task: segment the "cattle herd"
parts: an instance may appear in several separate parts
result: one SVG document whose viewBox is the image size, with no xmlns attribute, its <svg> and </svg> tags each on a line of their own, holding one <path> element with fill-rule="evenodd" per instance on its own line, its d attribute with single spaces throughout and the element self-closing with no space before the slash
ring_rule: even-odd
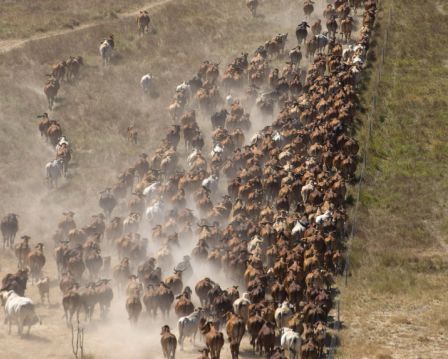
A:
<svg viewBox="0 0 448 359">
<path fill-rule="evenodd" d="M 328 32 L 322 34 L 320 20 L 310 28 L 304 20 L 296 28 L 297 45 L 289 51 L 285 50 L 288 34 L 279 34 L 256 49 L 251 59 L 246 52 L 226 66 L 221 76 L 218 64 L 204 61 L 193 78 L 177 86 L 169 111 L 173 124 L 152 156 L 145 153 L 100 194 L 99 203 L 103 213 L 94 215 L 86 226 L 77 226 L 74 212 L 66 212 L 54 235 L 54 251 L 65 319 L 68 325 L 83 312 L 90 321 L 97 306 L 101 318 L 107 318 L 112 301 L 121 300 L 132 327 L 136 326 L 142 313 L 166 321 L 175 314 L 178 328 L 161 327 L 161 342 L 164 358 L 174 358 L 177 350 L 183 350 L 185 338 L 202 343 L 201 358 L 218 359 L 227 340 L 232 359 L 238 358 L 241 340 L 247 336 L 254 353 L 272 358 L 320 358 L 326 355 L 329 320 L 335 297 L 334 276 L 343 273 L 346 217 L 346 186 L 354 182 L 359 148 L 354 137 L 354 117 L 358 102 L 356 90 L 366 58 L 377 9 L 376 0 L 335 0 L 324 9 Z M 28 277 L 37 285 L 42 300 L 50 301 L 50 278 L 42 273 L 46 261 L 43 242 L 30 246 L 31 237 L 24 235 L 18 244 L 13 240 L 19 229 L 19 216 L 9 213 L 1 222 L 4 250 L 13 250 L 18 260 L 18 271 L 3 277 L 0 293 L 9 327 L 15 323 L 20 333 L 40 320 L 30 299 L 25 296 Z M 68 170 L 70 148 L 59 124 L 44 113 L 38 128 L 56 149 L 56 159 L 47 165 L 48 185 L 57 186 L 57 178 Z M 82 57 L 72 58 L 54 67 L 51 79 L 45 88 L 51 110 L 54 98 L 51 94 L 65 75 L 70 80 L 78 78 Z M 100 52 L 104 66 L 109 66 L 114 47 L 113 35 L 101 43 Z M 352 40 L 346 29 L 355 19 L 349 15 L 362 7 L 364 13 L 359 18 L 358 39 Z M 143 37 L 150 23 L 148 12 L 140 12 L 137 22 L 138 31 Z M 301 45 L 305 41 L 310 65 L 306 72 L 301 70 Z M 198 118 L 210 118 L 211 140 L 202 133 Z M 212 273 L 221 273 L 234 286 L 222 288 Z M 313 2 L 306 0 L 303 9 L 307 19 L 314 12 Z M 258 0 L 248 0 L 246 4 L 253 15 L 257 14 Z M 271 65 L 284 57 L 289 60 L 281 71 Z M 204 265 L 214 270 L 201 277 L 196 269 Z M 111 214 L 127 205 L 128 215 L 121 217 Z M 335 35 L 340 27 L 342 38 Z"/>
</svg>

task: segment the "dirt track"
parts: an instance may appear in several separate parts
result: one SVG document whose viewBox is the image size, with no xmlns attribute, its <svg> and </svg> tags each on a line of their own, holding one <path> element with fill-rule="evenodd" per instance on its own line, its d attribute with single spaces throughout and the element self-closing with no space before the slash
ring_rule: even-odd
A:
<svg viewBox="0 0 448 359">
<path fill-rule="evenodd" d="M 110 20 L 106 20 L 102 21 L 97 21 L 83 24 L 73 29 L 69 29 L 55 30 L 35 35 L 29 38 L 23 39 L 11 39 L 0 41 L 0 54 L 19 48 L 28 43 L 50 38 L 55 37 L 63 36 L 67 34 L 87 29 L 91 29 L 101 25 L 106 25 L 114 21 Z M 151 2 L 147 5 L 141 8 L 149 11 L 153 10 L 158 7 L 173 1 L 174 0 L 161 0 Z M 134 17 L 138 14 L 140 10 L 128 12 L 118 15 L 118 19 L 125 19 L 130 17 Z"/>
</svg>

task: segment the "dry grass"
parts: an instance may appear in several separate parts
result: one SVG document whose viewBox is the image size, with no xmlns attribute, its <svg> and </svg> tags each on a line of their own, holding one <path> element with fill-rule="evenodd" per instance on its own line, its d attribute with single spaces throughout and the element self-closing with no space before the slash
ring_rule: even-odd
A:
<svg viewBox="0 0 448 359">
<path fill-rule="evenodd" d="M 342 344 L 338 352 L 338 358 L 447 358 L 448 338 L 446 334 L 448 304 L 446 300 L 448 264 L 447 255 L 447 176 L 448 170 L 446 136 L 448 130 L 447 115 L 448 70 L 444 65 L 448 35 L 447 15 L 436 11 L 439 2 L 410 0 L 405 2 L 395 1 L 385 63 L 379 87 L 378 108 L 374 123 L 365 182 L 361 195 L 361 205 L 356 236 L 352 244 L 351 261 L 351 276 L 348 287 L 343 290 L 341 315 L 346 327 L 341 333 Z M 379 64 L 377 59 L 369 72 L 371 79 L 363 94 L 364 108 L 370 106 Z M 381 48 L 386 20 L 392 1 L 382 1 L 383 10 L 381 14 L 376 57 Z M 365 125 L 360 132 L 360 138 L 365 139 L 366 129 Z"/>
<path fill-rule="evenodd" d="M 25 38 L 40 33 L 44 33 L 51 30 L 68 29 L 75 28 L 87 22 L 108 20 L 116 18 L 119 15 L 129 11 L 134 11 L 141 7 L 156 2 L 156 0 L 134 0 L 130 1 L 120 0 L 73 0 L 64 2 L 56 0 L 3 0 L 0 18 L 0 39 L 21 38 Z"/>
</svg>

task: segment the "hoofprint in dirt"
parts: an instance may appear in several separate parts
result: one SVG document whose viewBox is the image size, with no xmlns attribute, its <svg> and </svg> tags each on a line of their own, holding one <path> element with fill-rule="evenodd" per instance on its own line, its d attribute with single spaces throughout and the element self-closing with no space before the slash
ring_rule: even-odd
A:
<svg viewBox="0 0 448 359">
<path fill-rule="evenodd" d="M 60 212 L 66 208 L 74 209 L 80 213 L 91 213 L 97 211 L 95 196 L 91 195 L 93 191 L 85 191 L 83 184 L 89 185 L 100 186 L 104 185 L 104 176 L 101 176 L 101 182 L 96 177 L 91 183 L 89 178 L 83 178 L 84 167 L 80 167 L 78 176 L 67 185 L 68 189 L 73 190 L 77 194 L 75 202 L 63 192 L 53 192 L 49 194 L 38 191 L 31 191 L 33 200 L 29 201 L 30 197 L 26 197 L 26 200 L 22 199 L 26 194 L 22 193 L 16 197 L 14 202 L 18 213 L 22 207 L 18 203 L 28 202 L 24 217 L 22 230 L 30 233 L 35 237 L 43 237 L 45 242 L 49 243 L 48 238 L 49 234 L 54 228 L 54 222 Z M 128 328 L 128 324 L 124 315 L 124 303 L 119 301 L 120 298 L 116 298 L 110 318 L 110 326 L 108 322 L 103 328 L 102 323 L 98 322 L 94 325 L 87 325 L 86 344 L 89 339 L 89 334 L 91 334 L 92 342 L 96 343 L 95 348 L 92 350 L 99 358 L 106 353 L 105 357 L 114 357 L 115 353 L 120 353 L 121 355 L 130 354 L 127 347 L 126 352 L 122 352 L 108 341 L 115 338 L 114 334 L 124 332 L 124 328 Z M 41 336 L 36 333 L 29 339 L 36 339 L 29 342 L 35 351 L 34 344 L 39 343 L 42 347 L 42 354 L 47 350 L 50 357 L 54 351 L 53 344 L 59 348 L 59 345 L 67 347 L 66 341 L 69 336 L 67 331 L 62 335 L 64 328 L 63 320 L 58 320 L 58 315 L 54 315 L 54 311 L 61 313 L 60 308 L 50 308 L 48 314 L 48 324 L 42 325 L 43 333 L 48 329 L 49 336 Z M 159 327 L 155 332 L 151 330 L 146 334 L 144 329 L 148 326 L 154 327 L 152 321 L 142 322 L 137 329 L 137 334 L 133 335 L 125 339 L 140 338 L 135 344 L 137 358 L 142 349 L 137 347 L 143 342 L 147 335 L 153 338 L 157 338 L 154 344 L 154 350 L 151 344 L 147 347 L 143 347 L 143 352 L 155 350 L 160 356 L 158 338 Z M 9 272 L 15 268 L 14 261 L 7 261 L 4 266 Z M 84 166 L 89 161 L 81 161 L 88 159 L 88 156 L 84 157 L 80 156 L 79 162 L 80 166 Z M 61 117 L 65 116 L 62 106 L 56 114 Z M 38 297 L 32 288 L 29 292 L 34 299 Z M 73 133 L 74 142 L 80 141 L 73 130 Z M 49 275 L 54 275 L 56 271 L 50 269 Z M 38 145 L 43 152 L 46 145 Z M 58 292 L 58 288 L 53 288 L 53 293 Z M 82 153 L 83 149 L 79 145 L 79 153 Z M 108 329 L 115 329 L 113 335 Z M 12 353 L 19 358 L 20 353 Z M 54 202 L 58 203 L 56 209 L 53 205 Z M 281 19 L 282 14 L 278 14 L 278 20 Z M 118 339 L 123 337 L 119 336 L 116 342 L 122 344 Z M 31 179 L 27 184 L 34 184 Z M 46 252 L 49 259 L 51 257 L 50 253 Z M 56 333 L 57 331 L 58 335 L 53 335 L 49 333 Z M 60 303 L 60 298 L 57 298 L 57 302 Z M 74 91 L 79 91 L 79 89 L 71 89 Z M 91 126 L 95 129 L 95 123 Z M 84 208 L 90 208 L 86 212 Z M 127 330 L 128 334 L 133 331 Z M 94 170 L 99 171 L 95 166 Z M 35 170 L 39 167 L 35 165 Z M 45 313 L 43 317 L 45 323 Z M 151 338 L 148 343 L 152 343 Z M 114 172 L 109 169 L 108 172 Z M 30 188 L 36 188 L 31 185 Z M 82 218 L 80 222 L 86 219 Z M 17 338 L 11 340 L 20 340 Z M 86 181 L 82 183 L 82 179 Z M 41 223 L 45 223 L 44 227 Z M 271 23 L 272 26 L 276 24 Z M 103 341 L 105 337 L 107 340 Z"/>
</svg>

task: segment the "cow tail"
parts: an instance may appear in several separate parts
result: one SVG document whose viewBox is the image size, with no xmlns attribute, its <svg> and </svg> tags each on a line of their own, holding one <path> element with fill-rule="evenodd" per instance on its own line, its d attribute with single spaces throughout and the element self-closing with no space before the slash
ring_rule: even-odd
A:
<svg viewBox="0 0 448 359">
<path fill-rule="evenodd" d="M 178 322 L 179 338 L 179 343 L 182 343 L 183 335 L 184 325 L 184 321 L 180 321 Z"/>
<path fill-rule="evenodd" d="M 174 359 L 175 357 L 176 342 L 174 340 L 170 340 L 168 343 L 168 349 L 169 357 L 170 359 Z"/>
</svg>

